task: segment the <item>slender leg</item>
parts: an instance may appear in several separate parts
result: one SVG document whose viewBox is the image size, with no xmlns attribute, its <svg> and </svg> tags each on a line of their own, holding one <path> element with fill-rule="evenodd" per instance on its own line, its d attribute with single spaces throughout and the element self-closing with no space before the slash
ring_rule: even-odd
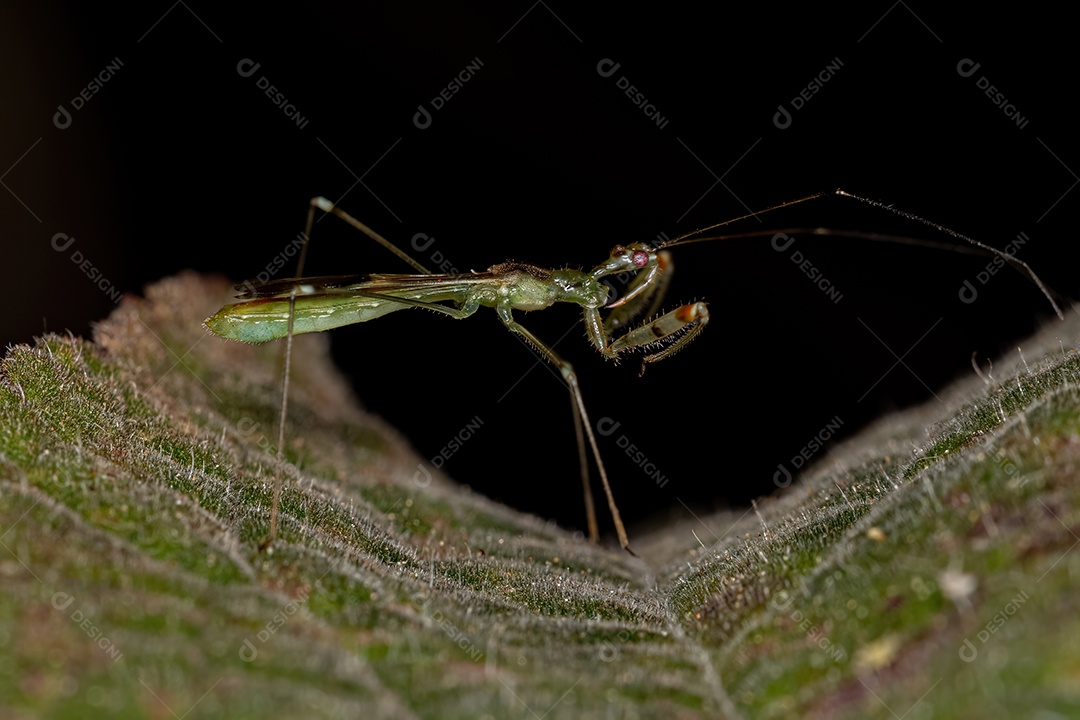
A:
<svg viewBox="0 0 1080 720">
<path fill-rule="evenodd" d="M 595 510 L 595 505 L 590 483 L 588 467 L 588 460 L 582 426 L 582 421 L 575 398 L 571 396 L 572 415 L 574 420 L 576 440 L 578 445 L 580 469 L 583 485 L 587 522 L 590 540 L 595 543 L 599 542 L 599 533 Z"/>
<path fill-rule="evenodd" d="M 295 309 L 297 289 L 293 288 L 289 298 L 289 311 L 288 330 L 284 358 L 284 373 L 276 459 L 278 467 L 272 502 L 269 536 L 260 546 L 261 550 L 268 547 L 276 540 L 283 476 L 283 451 L 286 423 Z M 315 208 L 337 216 L 386 248 L 423 274 L 432 274 L 428 270 L 395 245 L 321 196 L 312 199 L 309 206 L 303 242 L 297 265 L 296 278 L 302 277 L 308 246 L 313 229 Z M 475 303 L 459 309 L 416 301 L 402 301 L 406 304 L 428 307 L 458 318 L 472 314 L 477 307 Z"/>
<path fill-rule="evenodd" d="M 594 456 L 621 547 L 631 554 L 636 555 L 629 546 L 628 538 L 616 504 L 584 402 L 576 374 L 571 365 L 529 331 L 514 320 L 509 306 L 499 306 L 496 310 L 501 320 L 509 330 L 522 336 L 529 344 L 540 352 L 545 358 L 559 369 L 570 390 L 579 418 L 580 425 L 583 429 Z"/>
<path fill-rule="evenodd" d="M 391 242 L 335 205 L 326 198 L 320 196 L 313 198 L 310 202 L 305 232 L 305 238 L 298 262 L 297 277 L 302 277 L 303 266 L 305 261 L 308 242 L 313 228 L 315 207 L 327 213 L 335 215 L 387 249 L 422 274 L 433 274 L 410 256 Z"/>
<path fill-rule="evenodd" d="M 287 415 L 288 393 L 293 335 L 293 325 L 296 290 L 295 287 L 290 295 L 289 329 L 286 342 L 282 399 L 279 422 L 279 429 L 276 453 L 276 461 L 277 469 L 272 504 L 269 536 L 260 547 L 267 547 L 276 540 L 281 491 L 283 482 L 283 450 L 285 434 L 285 419 Z"/>
</svg>

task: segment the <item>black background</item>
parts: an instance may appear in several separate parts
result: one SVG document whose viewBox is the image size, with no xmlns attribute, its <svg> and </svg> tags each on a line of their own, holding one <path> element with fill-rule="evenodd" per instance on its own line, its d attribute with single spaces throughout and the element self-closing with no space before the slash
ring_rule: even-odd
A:
<svg viewBox="0 0 1080 720">
<path fill-rule="evenodd" d="M 628 9 L 618 4 L 501 3 L 491 5 L 309 3 L 286 11 L 242 3 L 165 2 L 130 6 L 5 3 L 0 11 L 3 62 L 0 213 L 8 308 L 0 320 L 0 340 L 24 343 L 44 329 L 85 333 L 113 304 L 69 259 L 76 248 L 120 291 L 138 293 L 145 284 L 188 267 L 240 279 L 256 274 L 301 231 L 309 197 L 324 194 L 405 248 L 417 232 L 436 237 L 421 262 L 437 251 L 459 270 L 481 269 L 510 258 L 550 266 L 593 267 L 616 244 L 670 236 L 834 186 L 893 204 L 1001 248 L 1022 231 L 1031 238 L 1020 254 L 1063 296 L 1074 294 L 1076 166 L 1072 20 L 1065 16 L 1002 14 L 974 5 L 941 10 L 928 5 L 875 3 Z M 589 347 L 572 305 L 518 318 L 553 343 L 578 369 L 593 421 L 608 417 L 621 425 L 600 443 L 627 519 L 734 503 L 774 490 L 773 474 L 836 417 L 847 434 L 886 411 L 921 401 L 970 368 L 970 356 L 1007 352 L 1053 313 L 1045 299 L 1014 272 L 999 273 L 966 305 L 957 291 L 987 265 L 988 259 L 855 240 L 801 238 L 794 246 L 844 295 L 834 304 L 783 254 L 762 238 L 678 249 L 669 305 L 702 298 L 710 303 L 712 323 L 695 345 L 636 378 L 637 361 L 609 364 Z M 397 425 L 429 459 L 476 416 L 484 425 L 445 465 L 449 475 L 497 498 L 576 527 L 583 523 L 570 411 L 560 381 L 484 309 L 464 323 L 425 313 L 403 313 L 333 334 L 335 351 L 365 404 Z M 315 233 L 310 273 L 406 271 L 392 256 L 328 221 Z M 885 213 L 837 199 L 795 208 L 765 222 L 937 236 Z M 62 130 L 53 115 L 117 57 L 123 65 Z M 420 130 L 412 120 L 467 64 L 483 65 Z M 772 119 L 827 66 L 842 66 L 780 130 Z M 669 482 L 660 489 L 616 444 L 625 435 Z M 634 84 L 667 121 L 661 129 L 616 86 L 620 76 Z M 260 76 L 274 84 L 305 120 L 302 129 L 256 87 Z M 976 86 L 982 76 L 996 85 L 1025 119 L 1022 128 Z M 77 238 L 70 251 L 55 253 L 49 241 L 58 232 Z M 965 57 L 981 65 L 970 78 L 956 72 Z M 620 64 L 611 78 L 596 72 L 603 58 Z M 251 78 L 236 72 L 244 58 L 260 64 Z"/>
</svg>

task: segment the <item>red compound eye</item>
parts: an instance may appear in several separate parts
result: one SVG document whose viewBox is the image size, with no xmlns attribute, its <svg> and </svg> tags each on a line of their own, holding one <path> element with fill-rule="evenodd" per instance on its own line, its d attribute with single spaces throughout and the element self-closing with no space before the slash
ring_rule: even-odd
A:
<svg viewBox="0 0 1080 720">
<path fill-rule="evenodd" d="M 634 252 L 632 260 L 636 267 L 644 267 L 648 264 L 649 260 L 648 252 L 643 251 L 639 250 Z"/>
</svg>

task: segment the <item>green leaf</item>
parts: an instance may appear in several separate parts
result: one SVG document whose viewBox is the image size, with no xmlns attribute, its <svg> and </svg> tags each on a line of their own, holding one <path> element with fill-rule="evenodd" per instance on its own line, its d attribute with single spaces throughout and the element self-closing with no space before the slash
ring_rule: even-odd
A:
<svg viewBox="0 0 1080 720">
<path fill-rule="evenodd" d="M 0 711 L 3 717 L 475 717 L 1005 717 L 1077 713 L 1080 633 L 1073 578 L 1080 575 L 1080 432 L 1078 355 L 1063 351 L 1054 337 L 1079 337 L 1076 316 L 1027 343 L 1012 375 L 984 383 L 975 378 L 944 395 L 946 403 L 892 417 L 831 453 L 790 487 L 745 512 L 726 512 L 633 537 L 639 560 L 474 495 L 423 464 L 396 432 L 360 410 L 317 335 L 297 338 L 285 465 L 276 460 L 281 346 L 247 346 L 208 336 L 199 322 L 229 298 L 227 283 L 187 274 L 149 287 L 146 299 L 127 298 L 90 341 L 54 335 L 9 350 L 0 367 Z M 283 484 L 280 539 L 265 551 L 271 497 L 278 478 Z"/>
</svg>

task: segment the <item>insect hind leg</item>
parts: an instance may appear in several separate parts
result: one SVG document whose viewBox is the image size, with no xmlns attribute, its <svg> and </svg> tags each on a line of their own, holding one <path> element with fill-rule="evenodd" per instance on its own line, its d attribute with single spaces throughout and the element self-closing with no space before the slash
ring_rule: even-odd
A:
<svg viewBox="0 0 1080 720">
<path fill-rule="evenodd" d="M 284 365 L 276 458 L 278 469 L 276 476 L 272 502 L 269 536 L 260 546 L 261 550 L 267 548 L 277 539 L 277 533 L 283 478 L 285 427 L 287 415 L 290 373 L 297 287 L 290 293 L 288 329 L 284 354 Z M 297 263 L 296 278 L 302 278 L 308 249 L 315 221 L 316 208 L 327 214 L 332 214 L 366 235 L 393 253 L 419 272 L 425 274 L 432 273 L 402 250 L 381 235 L 339 208 L 325 197 L 318 196 L 310 200 L 302 243 Z"/>
<path fill-rule="evenodd" d="M 308 212 L 304 236 L 304 241 L 299 257 L 296 277 L 303 277 L 302 273 L 306 258 L 307 250 L 315 220 L 315 212 L 317 208 L 325 213 L 334 215 L 387 249 L 422 274 L 433 274 L 429 270 L 397 246 L 366 225 L 339 208 L 333 202 L 322 196 L 318 196 L 311 199 Z"/>
</svg>

